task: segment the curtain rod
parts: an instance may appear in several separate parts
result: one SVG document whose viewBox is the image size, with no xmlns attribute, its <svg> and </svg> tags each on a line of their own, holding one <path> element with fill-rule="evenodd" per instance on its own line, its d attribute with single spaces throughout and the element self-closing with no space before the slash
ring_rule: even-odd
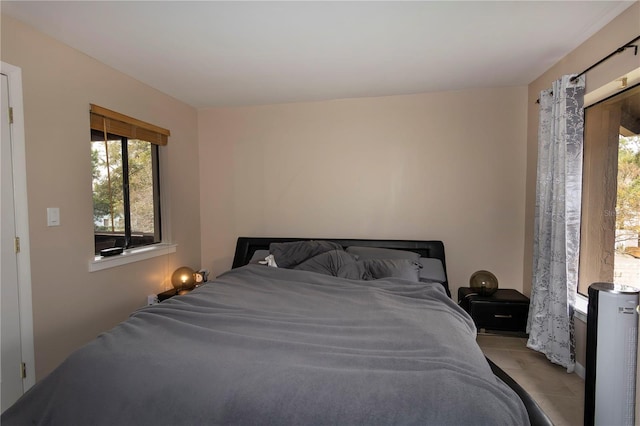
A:
<svg viewBox="0 0 640 426">
<path fill-rule="evenodd" d="M 573 82 L 581 76 L 585 74 L 602 63 L 606 61 L 615 55 L 621 53 L 628 48 L 634 48 L 634 56 L 638 55 L 638 45 L 632 44 L 640 39 L 640 35 L 632 40 L 617 49 L 608 55 L 592 65 L 587 68 L 578 74 L 575 75 L 570 78 L 570 82 Z M 539 104 L 540 100 L 538 98 L 535 104 Z"/>
<path fill-rule="evenodd" d="M 624 45 L 620 47 L 608 55 L 597 62 L 590 66 L 580 73 L 570 78 L 570 82 L 573 82 L 581 76 L 588 72 L 602 63 L 606 61 L 615 55 L 621 53 L 628 48 L 634 48 L 634 56 L 638 54 L 638 45 L 632 44 L 640 39 L 640 35 Z"/>
</svg>

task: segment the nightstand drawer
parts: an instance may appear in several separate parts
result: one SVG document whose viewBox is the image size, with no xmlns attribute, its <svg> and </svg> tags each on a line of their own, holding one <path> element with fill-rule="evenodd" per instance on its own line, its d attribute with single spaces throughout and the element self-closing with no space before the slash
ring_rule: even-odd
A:
<svg viewBox="0 0 640 426">
<path fill-rule="evenodd" d="M 484 301 L 475 301 L 471 300 L 469 304 L 469 310 L 472 317 L 478 328 L 511 331 L 525 331 L 528 313 L 528 305 L 520 303 L 515 304 L 507 303 L 495 303 Z"/>
<path fill-rule="evenodd" d="M 461 307 L 471 315 L 478 329 L 482 329 L 513 332 L 525 332 L 529 306 L 529 298 L 514 289 L 499 289 L 491 295 L 487 296 L 481 296 L 468 287 L 460 287 L 458 291 L 458 299 Z"/>
</svg>

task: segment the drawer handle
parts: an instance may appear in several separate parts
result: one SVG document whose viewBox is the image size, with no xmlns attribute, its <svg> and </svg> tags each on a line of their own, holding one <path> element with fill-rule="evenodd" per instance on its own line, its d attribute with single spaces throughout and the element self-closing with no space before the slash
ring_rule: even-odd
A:
<svg viewBox="0 0 640 426">
<path fill-rule="evenodd" d="M 494 317 L 497 318 L 505 318 L 507 319 L 512 318 L 512 315 L 506 315 L 498 314 L 494 314 Z"/>
</svg>

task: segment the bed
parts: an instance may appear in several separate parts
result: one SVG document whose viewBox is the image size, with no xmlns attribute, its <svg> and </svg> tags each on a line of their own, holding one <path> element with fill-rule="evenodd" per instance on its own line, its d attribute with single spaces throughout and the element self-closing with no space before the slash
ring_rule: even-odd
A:
<svg viewBox="0 0 640 426">
<path fill-rule="evenodd" d="M 59 367 L 29 390 L 20 400 L 1 415 L 2 425 L 42 424 L 81 425 L 150 425 L 243 424 L 296 425 L 424 424 L 443 425 L 483 424 L 500 425 L 552 424 L 534 401 L 498 367 L 485 359 L 475 341 L 476 330 L 470 317 L 449 298 L 443 243 L 436 241 L 332 240 L 295 238 L 239 238 L 232 269 L 189 293 L 134 312 L 130 318 L 70 355 Z M 262 263 L 280 263 L 276 268 Z M 439 262 L 442 269 L 431 268 Z"/>
</svg>

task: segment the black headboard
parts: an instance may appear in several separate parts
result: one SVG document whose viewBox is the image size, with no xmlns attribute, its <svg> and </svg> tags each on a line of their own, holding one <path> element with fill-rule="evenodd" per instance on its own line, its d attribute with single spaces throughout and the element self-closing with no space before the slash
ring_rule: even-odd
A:
<svg viewBox="0 0 640 426">
<path fill-rule="evenodd" d="M 331 241 L 341 245 L 345 249 L 350 246 L 359 246 L 395 249 L 415 252 L 419 254 L 423 257 L 440 259 L 442 263 L 446 278 L 446 266 L 444 245 L 442 241 L 433 240 L 427 241 L 401 240 L 387 240 L 353 239 L 315 238 L 281 238 L 255 237 L 238 237 L 232 268 L 240 267 L 249 263 L 256 250 L 269 250 L 269 245 L 274 242 L 287 242 L 309 240 L 320 240 Z M 443 284 L 449 295 L 448 280 L 443 283 Z"/>
</svg>

